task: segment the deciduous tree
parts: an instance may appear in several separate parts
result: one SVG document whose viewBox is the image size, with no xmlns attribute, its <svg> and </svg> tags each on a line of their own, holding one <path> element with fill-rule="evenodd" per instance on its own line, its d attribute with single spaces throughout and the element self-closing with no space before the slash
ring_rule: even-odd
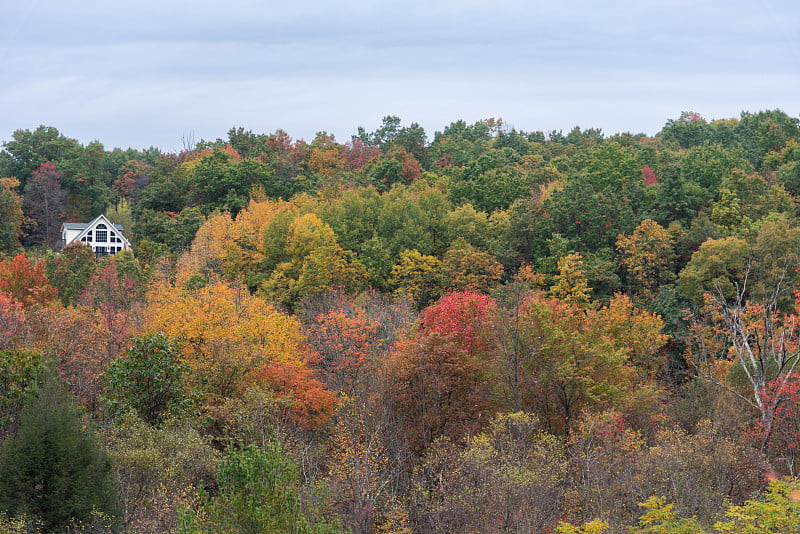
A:
<svg viewBox="0 0 800 534">
<path fill-rule="evenodd" d="M 197 512 L 186 510 L 181 514 L 179 533 L 224 532 L 239 532 L 253 534 L 268 532 L 290 532 L 300 534 L 332 534 L 342 531 L 336 523 L 326 521 L 318 516 L 318 511 L 302 501 L 298 488 L 298 467 L 274 441 L 261 448 L 251 445 L 240 450 L 230 449 L 220 464 L 218 479 L 220 491 L 217 495 L 203 495 Z"/>
<path fill-rule="evenodd" d="M 379 322 L 365 316 L 363 309 L 350 314 L 340 309 L 316 316 L 314 324 L 306 329 L 310 344 L 318 355 L 316 366 L 325 382 L 335 391 L 342 391 L 352 396 L 357 393 L 366 393 L 365 389 L 379 364 L 378 358 L 385 348 L 383 340 L 378 335 Z"/>
<path fill-rule="evenodd" d="M 639 295 L 646 302 L 653 298 L 660 287 L 671 282 L 675 279 L 675 274 L 672 269 L 674 264 L 674 246 L 672 237 L 667 230 L 653 220 L 647 219 L 639 224 L 630 235 L 622 234 L 617 239 L 616 248 L 622 257 L 620 263 L 625 270 L 630 294 Z"/>
<path fill-rule="evenodd" d="M 35 304 L 44 305 L 55 301 L 58 297 L 58 290 L 50 285 L 45 269 L 45 261 L 36 261 L 33 265 L 23 253 L 16 255 L 12 260 L 0 261 L 0 292 L 25 305 Z"/>
<path fill-rule="evenodd" d="M 420 466 L 413 472 L 409 506 L 413 522 L 418 532 L 457 532 L 508 533 L 547 532 L 561 515 L 562 499 L 565 492 L 568 466 L 565 445 L 560 439 L 541 430 L 533 416 L 520 412 L 495 416 L 484 432 L 469 438 L 465 449 L 459 449 L 444 439 L 432 445 Z"/>
<path fill-rule="evenodd" d="M 45 269 L 50 282 L 58 290 L 59 298 L 64 306 L 75 304 L 95 272 L 97 264 L 93 250 L 86 243 L 74 242 L 63 248 L 58 255 L 54 254 L 48 257 Z"/>
<path fill-rule="evenodd" d="M 173 532 L 177 531 L 177 517 L 181 502 L 189 499 L 201 488 L 215 486 L 219 454 L 203 436 L 187 421 L 168 419 L 158 429 L 143 421 L 132 411 L 122 415 L 103 431 L 101 435 L 104 447 L 110 456 L 120 498 L 121 518 L 126 527 L 137 532 L 150 533 Z"/>
<path fill-rule="evenodd" d="M 20 246 L 19 239 L 23 221 L 22 200 L 16 190 L 19 185 L 19 181 L 14 178 L 0 178 L 0 251 L 6 253 L 14 253 Z"/>
<path fill-rule="evenodd" d="M 438 437 L 443 436 L 458 440 L 481 429 L 499 406 L 497 395 L 498 385 L 494 372 L 494 360 L 489 350 L 489 339 L 485 329 L 489 324 L 494 303 L 491 299 L 477 293 L 463 292 L 445 296 L 435 305 L 427 309 L 423 317 L 423 330 L 397 343 L 387 363 L 382 387 L 385 401 L 403 429 L 404 437 L 415 452 L 420 453 Z"/>
<path fill-rule="evenodd" d="M 49 248 L 55 248 L 60 237 L 59 228 L 64 219 L 66 195 L 61 186 L 61 176 L 53 163 L 43 163 L 33 174 L 26 184 L 24 191 L 23 207 L 28 216 L 32 218 L 36 225 L 28 238 L 31 242 L 43 245 Z"/>
<path fill-rule="evenodd" d="M 183 375 L 189 367 L 183 364 L 179 344 L 162 333 L 154 333 L 134 338 L 132 346 L 127 349 L 124 355 L 109 364 L 105 377 L 106 399 L 112 412 L 118 415 L 130 409 L 134 410 L 143 420 L 152 425 L 157 425 L 171 415 L 177 415 L 185 413 L 190 409 L 193 403 L 186 390 Z"/>
<path fill-rule="evenodd" d="M 204 394 L 208 405 L 219 405 L 227 397 L 240 397 L 248 387 L 262 387 L 293 401 L 293 412 L 306 424 L 313 425 L 324 421 L 330 414 L 336 402 L 335 396 L 321 383 L 309 366 L 311 356 L 297 320 L 279 313 L 263 299 L 252 296 L 242 286 L 234 287 L 217 282 L 195 290 L 165 286 L 156 287 L 149 297 L 148 326 L 151 331 L 162 331 L 173 337 L 180 337 L 184 342 L 184 360 L 189 366 L 190 383 Z"/>
</svg>

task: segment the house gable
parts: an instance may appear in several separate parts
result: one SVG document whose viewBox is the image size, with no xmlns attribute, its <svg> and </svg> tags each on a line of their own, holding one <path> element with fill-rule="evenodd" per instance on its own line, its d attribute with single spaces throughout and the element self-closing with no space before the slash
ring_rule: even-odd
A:
<svg viewBox="0 0 800 534">
<path fill-rule="evenodd" d="M 88 223 L 63 223 L 62 228 L 62 237 L 65 246 L 73 242 L 82 242 L 91 247 L 97 256 L 115 254 L 124 250 L 132 250 L 131 244 L 122 232 L 122 226 L 113 224 L 102 214 Z"/>
</svg>

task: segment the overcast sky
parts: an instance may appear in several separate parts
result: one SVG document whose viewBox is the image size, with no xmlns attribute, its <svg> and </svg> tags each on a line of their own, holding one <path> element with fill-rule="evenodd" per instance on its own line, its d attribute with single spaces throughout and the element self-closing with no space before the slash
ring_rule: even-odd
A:
<svg viewBox="0 0 800 534">
<path fill-rule="evenodd" d="M 385 115 L 399 115 L 405 125 L 418 121 L 429 135 L 455 121 L 502 117 L 508 125 L 527 131 L 569 130 L 575 126 L 601 128 L 606 135 L 627 131 L 652 135 L 683 110 L 694 110 L 708 119 L 738 117 L 740 112 L 779 108 L 796 118 L 800 112 L 800 0 L 527 0 L 367 0 L 355 1 L 173 0 L 0 0 L 0 142 L 9 140 L 14 130 L 48 125 L 83 143 L 99 139 L 106 147 L 180 149 L 185 140 L 225 138 L 229 127 L 240 126 L 261 134 L 283 129 L 293 137 L 310 140 L 323 129 L 344 143 L 362 125 L 369 131 L 376 129 Z"/>
</svg>

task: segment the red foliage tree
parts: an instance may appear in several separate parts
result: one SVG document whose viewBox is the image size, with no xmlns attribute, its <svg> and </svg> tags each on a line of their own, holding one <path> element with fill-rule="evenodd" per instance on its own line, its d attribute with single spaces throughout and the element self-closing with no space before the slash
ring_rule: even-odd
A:
<svg viewBox="0 0 800 534">
<path fill-rule="evenodd" d="M 113 183 L 113 189 L 121 196 L 132 202 L 137 202 L 139 199 L 139 192 L 150 183 L 150 174 L 152 171 L 152 167 L 140 161 L 132 160 L 123 165 L 120 170 L 124 173 Z"/>
<path fill-rule="evenodd" d="M 444 436 L 456 441 L 480 431 L 498 408 L 498 382 L 487 330 L 496 307 L 494 300 L 477 293 L 467 291 L 451 293 L 424 311 L 422 329 L 410 337 L 397 343 L 387 363 L 383 383 L 384 401 L 397 419 L 397 424 L 411 449 L 420 455 L 434 439 Z"/>
<path fill-rule="evenodd" d="M 489 351 L 489 343 L 486 335 L 488 327 L 497 310 L 497 305 L 495 300 L 480 293 L 468 290 L 449 293 L 424 310 L 422 317 L 423 331 L 428 333 L 435 332 L 440 335 L 454 339 L 464 351 L 472 355 L 478 355 Z"/>
<path fill-rule="evenodd" d="M 357 138 L 345 144 L 345 148 L 343 155 L 351 170 L 355 172 L 363 170 L 368 163 L 380 155 L 380 149 L 376 146 L 369 145 L 360 139 Z"/>
<path fill-rule="evenodd" d="M 105 338 L 108 353 L 115 355 L 121 352 L 124 347 L 133 336 L 137 334 L 141 326 L 141 318 L 138 312 L 140 307 L 142 290 L 139 282 L 134 275 L 119 269 L 115 260 L 109 260 L 100 268 L 95 271 L 78 299 L 79 304 L 98 311 L 98 316 L 109 333 Z M 115 258 L 122 258 L 121 254 Z"/>
<path fill-rule="evenodd" d="M 442 436 L 458 441 L 481 430 L 498 408 L 494 395 L 496 389 L 490 367 L 485 360 L 470 356 L 459 344 L 456 336 L 444 336 L 436 332 L 430 332 L 398 343 L 387 363 L 383 386 L 384 401 L 395 417 L 397 426 L 411 450 L 421 455 L 430 443 Z"/>
<path fill-rule="evenodd" d="M 644 166 L 642 169 L 643 178 L 645 185 L 660 185 L 654 171 L 648 166 Z"/>
<path fill-rule="evenodd" d="M 45 262 L 39 261 L 32 265 L 23 252 L 8 261 L 0 262 L 0 291 L 23 305 L 36 304 L 44 305 L 55 301 L 58 297 L 58 290 L 51 286 L 45 271 Z"/>
<path fill-rule="evenodd" d="M 800 455 L 800 412 L 798 408 L 800 404 L 800 375 L 794 371 L 789 377 L 779 376 L 774 380 L 770 381 L 760 392 L 763 402 L 774 407 L 771 427 L 761 421 L 755 425 L 752 434 L 757 441 L 772 458 L 781 462 L 785 465 L 789 474 L 794 477 L 796 473 L 794 465 L 795 461 Z"/>
</svg>

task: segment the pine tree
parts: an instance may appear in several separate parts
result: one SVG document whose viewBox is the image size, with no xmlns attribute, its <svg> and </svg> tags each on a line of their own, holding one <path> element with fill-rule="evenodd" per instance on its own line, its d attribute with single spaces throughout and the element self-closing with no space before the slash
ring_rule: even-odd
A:
<svg viewBox="0 0 800 534">
<path fill-rule="evenodd" d="M 116 495 L 110 461 L 101 449 L 92 432 L 85 427 L 83 420 L 70 395 L 54 377 L 46 377 L 36 394 L 28 398 L 21 411 L 17 434 L 3 443 L 0 449 L 0 510 L 12 516 L 30 516 L 40 520 L 46 532 L 61 532 L 69 523 L 90 521 L 96 512 L 110 516 L 115 515 Z"/>
</svg>

